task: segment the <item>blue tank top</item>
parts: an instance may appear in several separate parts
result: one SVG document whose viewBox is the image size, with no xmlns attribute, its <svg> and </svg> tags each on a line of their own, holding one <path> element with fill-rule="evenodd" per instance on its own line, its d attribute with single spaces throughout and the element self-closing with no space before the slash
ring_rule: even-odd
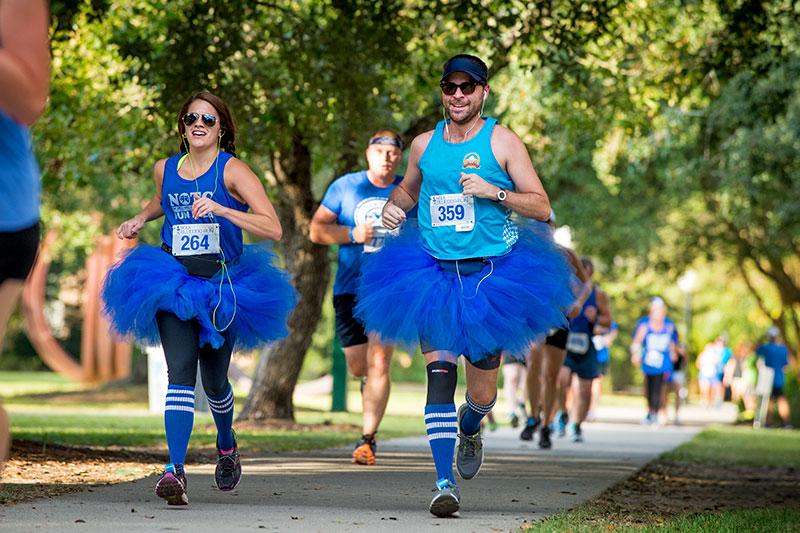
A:
<svg viewBox="0 0 800 533">
<path fill-rule="evenodd" d="M 590 306 L 597 308 L 596 297 L 596 289 L 593 287 L 589 296 L 583 304 L 582 311 L 579 315 L 571 319 L 569 328 L 570 332 L 585 333 L 591 338 L 594 330 L 595 322 L 590 322 L 584 314 L 583 312 Z"/>
<path fill-rule="evenodd" d="M 224 183 L 224 171 L 226 164 L 233 156 L 225 152 L 220 151 L 217 159 L 203 175 L 192 181 L 180 177 L 178 173 L 178 162 L 184 154 L 173 156 L 166 161 L 162 186 L 161 206 L 165 214 L 165 218 L 161 233 L 161 239 L 167 246 L 172 246 L 172 238 L 173 226 L 177 224 L 189 224 L 218 223 L 220 227 L 220 245 L 226 260 L 233 260 L 241 255 L 243 248 L 242 229 L 223 217 L 206 217 L 196 220 L 192 217 L 192 206 L 195 193 L 199 191 L 202 196 L 208 197 L 223 206 L 243 212 L 248 211 L 248 205 L 238 201 L 229 192 Z"/>
<path fill-rule="evenodd" d="M 456 231 L 455 226 L 433 226 L 431 211 L 431 196 L 462 193 L 462 188 L 459 184 L 462 172 L 475 173 L 488 182 L 507 190 L 515 190 L 513 181 L 496 160 L 491 147 L 491 136 L 496 120 L 489 117 L 475 137 L 463 143 L 449 143 L 444 140 L 444 122 L 439 122 L 429 143 L 419 162 L 422 180 L 418 206 L 418 223 L 423 245 L 427 252 L 438 259 L 453 260 L 469 258 L 498 256 L 507 253 L 518 240 L 518 228 L 511 220 L 511 211 L 500 203 L 489 199 L 474 198 L 475 225 L 470 231 Z"/>
<path fill-rule="evenodd" d="M 672 371 L 673 367 L 670 355 L 670 345 L 677 340 L 677 331 L 673 322 L 666 319 L 662 328 L 657 330 L 651 326 L 649 319 L 645 322 L 647 329 L 643 342 L 642 349 L 642 362 L 641 367 L 643 372 L 648 375 L 653 375 Z"/>
<path fill-rule="evenodd" d="M 34 157 L 28 128 L 16 122 L 0 110 L 0 231 L 5 232 L 17 231 L 30 227 L 39 220 L 40 184 L 39 168 Z"/>
</svg>

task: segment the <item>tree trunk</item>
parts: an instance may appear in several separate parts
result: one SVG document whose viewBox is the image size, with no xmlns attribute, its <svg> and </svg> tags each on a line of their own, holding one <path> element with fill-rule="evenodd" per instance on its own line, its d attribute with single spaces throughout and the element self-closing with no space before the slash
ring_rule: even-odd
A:
<svg viewBox="0 0 800 533">
<path fill-rule="evenodd" d="M 330 266 L 327 247 L 314 244 L 308 238 L 310 221 L 316 205 L 311 189 L 311 156 L 307 145 L 299 136 L 295 136 L 288 151 L 275 153 L 273 163 L 276 178 L 280 187 L 280 198 L 275 204 L 282 223 L 283 235 L 280 245 L 284 260 L 299 294 L 298 304 L 289 318 L 289 337 L 262 350 L 261 356 L 250 393 L 238 420 L 258 421 L 273 418 L 294 419 L 292 395 L 308 348 L 321 315 L 321 310 L 330 275 Z"/>
</svg>

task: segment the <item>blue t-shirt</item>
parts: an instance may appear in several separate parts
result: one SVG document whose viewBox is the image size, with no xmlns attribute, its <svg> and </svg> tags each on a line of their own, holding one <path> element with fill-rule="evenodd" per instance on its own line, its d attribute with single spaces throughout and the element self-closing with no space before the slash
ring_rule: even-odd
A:
<svg viewBox="0 0 800 533">
<path fill-rule="evenodd" d="M 34 157 L 28 128 L 16 122 L 0 110 L 0 232 L 14 232 L 33 226 L 39 219 L 40 185 L 39 169 Z"/>
<path fill-rule="evenodd" d="M 774 343 L 768 343 L 758 347 L 756 352 L 759 357 L 764 360 L 765 365 L 775 371 L 774 377 L 773 386 L 781 388 L 784 386 L 784 375 L 783 370 L 788 364 L 789 351 L 785 345 Z"/>
<path fill-rule="evenodd" d="M 337 224 L 353 227 L 369 223 L 382 228 L 381 219 L 382 210 L 391 192 L 402 180 L 402 176 L 397 176 L 392 184 L 384 188 L 376 186 L 369 180 L 367 171 L 360 171 L 347 174 L 337 179 L 330 185 L 321 202 L 322 205 L 337 215 Z M 334 285 L 334 295 L 347 294 L 356 294 L 357 280 L 360 273 L 362 255 L 365 251 L 364 245 L 356 243 L 339 244 L 338 267 Z M 380 231 L 368 245 L 368 252 L 377 251 L 382 246 L 385 235 Z"/>
</svg>

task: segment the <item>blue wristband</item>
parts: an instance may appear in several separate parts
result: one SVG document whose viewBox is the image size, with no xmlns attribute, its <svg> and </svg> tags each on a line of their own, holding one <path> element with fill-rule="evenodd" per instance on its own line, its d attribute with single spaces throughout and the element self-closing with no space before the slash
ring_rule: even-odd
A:
<svg viewBox="0 0 800 533">
<path fill-rule="evenodd" d="M 349 231 L 349 238 L 351 243 L 356 243 L 355 239 L 354 238 L 354 233 L 353 233 L 355 228 L 353 227 L 351 227 Z"/>
</svg>

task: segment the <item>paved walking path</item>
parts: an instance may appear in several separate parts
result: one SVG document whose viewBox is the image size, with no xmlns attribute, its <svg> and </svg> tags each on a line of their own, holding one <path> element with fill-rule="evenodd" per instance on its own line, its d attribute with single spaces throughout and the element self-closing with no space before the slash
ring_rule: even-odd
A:
<svg viewBox="0 0 800 533">
<path fill-rule="evenodd" d="M 502 428 L 485 436 L 486 461 L 478 478 L 460 482 L 463 508 L 459 518 L 437 519 L 426 511 L 435 477 L 425 437 L 400 439 L 379 443 L 379 465 L 372 467 L 360 467 L 350 464 L 348 448 L 251 458 L 243 458 L 245 476 L 239 488 L 231 493 L 219 493 L 213 486 L 213 465 L 188 467 L 189 507 L 170 508 L 153 495 L 154 477 L 66 496 L 0 508 L 0 531 L 79 531 L 84 532 L 163 531 L 218 532 L 251 531 L 412 531 L 471 532 L 514 531 L 527 520 L 536 520 L 590 499 L 617 481 L 625 478 L 656 456 L 690 439 L 701 428 L 684 426 L 655 428 L 631 424 L 594 423 L 584 426 L 586 442 L 577 445 L 568 439 L 554 439 L 554 449 L 542 452 L 535 444 L 519 441 L 517 430 Z"/>
</svg>

